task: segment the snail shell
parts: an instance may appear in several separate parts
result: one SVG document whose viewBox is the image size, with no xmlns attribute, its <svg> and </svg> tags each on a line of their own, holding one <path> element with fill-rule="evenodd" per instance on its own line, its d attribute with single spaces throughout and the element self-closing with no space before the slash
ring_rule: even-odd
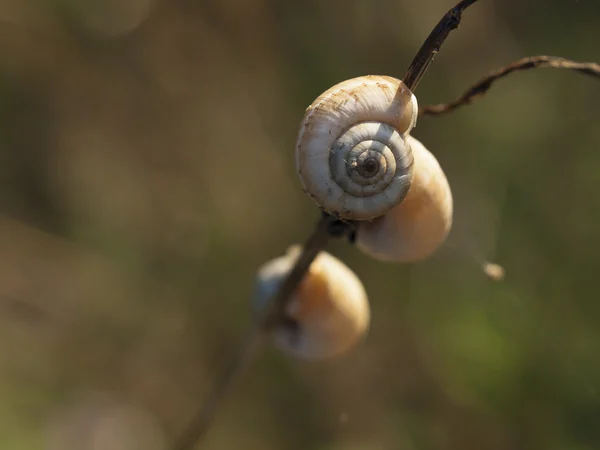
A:
<svg viewBox="0 0 600 450">
<path fill-rule="evenodd" d="M 407 136 L 406 140 L 412 149 L 414 160 L 414 176 L 410 189 L 403 201 L 383 216 L 369 222 L 359 222 L 356 237 L 356 245 L 363 252 L 381 261 L 412 262 L 427 258 L 444 242 L 451 228 L 453 219 L 453 200 L 451 190 L 447 179 L 435 156 L 428 151 L 424 145 L 412 136 Z"/>
<path fill-rule="evenodd" d="M 370 310 L 367 296 L 363 284 L 353 271 L 338 259 L 325 252 L 321 252 L 310 266 L 309 270 L 288 302 L 284 319 L 274 328 L 273 335 L 275 345 L 283 351 L 300 359 L 319 360 L 339 356 L 351 349 L 367 331 L 370 323 Z M 271 260 L 260 267 L 258 271 L 253 303 L 254 312 L 258 316 L 264 309 L 294 265 L 301 251 L 300 246 L 292 246 L 285 255 Z"/>
<path fill-rule="evenodd" d="M 342 219 L 353 220 L 368 220 L 383 215 L 407 195 L 413 176 L 413 158 L 410 148 L 406 143 L 406 137 L 416 123 L 418 108 L 416 97 L 400 80 L 386 76 L 364 76 L 339 83 L 321 94 L 307 109 L 301 125 L 296 147 L 296 158 L 297 170 L 304 189 L 323 210 Z"/>
</svg>

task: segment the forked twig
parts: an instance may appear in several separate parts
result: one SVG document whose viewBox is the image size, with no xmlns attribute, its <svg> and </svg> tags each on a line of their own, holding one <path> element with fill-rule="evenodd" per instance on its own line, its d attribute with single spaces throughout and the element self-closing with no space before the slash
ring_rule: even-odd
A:
<svg viewBox="0 0 600 450">
<path fill-rule="evenodd" d="M 324 250 L 331 237 L 347 237 L 353 230 L 352 224 L 342 222 L 325 213 L 303 248 L 302 253 L 293 268 L 272 300 L 263 320 L 259 320 L 243 344 L 241 349 L 216 383 L 200 411 L 194 418 L 173 449 L 178 450 L 191 450 L 207 431 L 215 415 L 217 407 L 224 398 L 229 387 L 251 358 L 255 343 L 265 330 L 271 329 L 277 322 L 285 308 L 288 300 L 300 283 L 314 260 L 320 252 Z M 413 91 L 431 63 L 435 55 L 451 31 L 457 28 L 460 22 L 462 12 L 478 0 L 463 0 L 446 14 L 429 35 L 408 69 L 404 82 Z"/>
<path fill-rule="evenodd" d="M 258 321 L 246 338 L 240 351 L 232 360 L 211 391 L 202 408 L 192 421 L 173 449 L 178 450 L 191 450 L 207 431 L 214 418 L 218 406 L 224 398 L 228 389 L 250 360 L 257 345 L 264 333 L 276 324 L 286 306 L 287 301 L 298 285 L 319 253 L 324 250 L 330 238 L 345 236 L 353 230 L 351 224 L 345 224 L 328 215 L 324 214 L 311 236 L 305 244 L 297 262 L 277 293 L 263 319 Z M 581 63 L 562 58 L 549 56 L 536 56 L 524 58 L 495 71 L 475 84 L 458 99 L 450 103 L 424 106 L 419 109 L 419 115 L 439 115 L 451 112 L 460 107 L 468 104 L 484 95 L 495 81 L 517 71 L 539 68 L 556 68 L 572 70 L 588 75 L 600 78 L 600 65 L 595 63 Z M 405 84 L 413 91 L 427 69 L 441 45 L 450 32 L 457 27 L 463 10 L 478 0 L 465 0 L 452 9 L 438 24 L 421 48 L 410 67 L 404 80 Z"/>
<path fill-rule="evenodd" d="M 558 57 L 541 55 L 539 56 L 526 57 L 494 71 L 473 85 L 461 96 L 456 100 L 445 104 L 427 105 L 419 108 L 419 115 L 439 115 L 451 112 L 460 107 L 470 104 L 471 102 L 480 98 L 488 91 L 494 82 L 509 75 L 514 72 L 540 68 L 551 68 L 573 70 L 589 76 L 600 78 L 600 64 L 589 62 L 582 63 Z"/>
</svg>

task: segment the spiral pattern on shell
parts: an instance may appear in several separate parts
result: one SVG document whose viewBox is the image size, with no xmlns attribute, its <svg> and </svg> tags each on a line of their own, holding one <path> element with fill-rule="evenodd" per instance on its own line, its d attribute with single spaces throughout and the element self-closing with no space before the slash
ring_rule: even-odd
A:
<svg viewBox="0 0 600 450">
<path fill-rule="evenodd" d="M 322 209 L 341 218 L 351 220 L 369 220 L 380 216 L 402 201 L 408 192 L 413 175 L 413 156 L 405 137 L 415 125 L 418 111 L 416 98 L 400 80 L 385 76 L 365 76 L 344 81 L 324 92 L 308 107 L 301 125 L 296 147 L 296 160 L 298 172 L 304 189 Z"/>
</svg>

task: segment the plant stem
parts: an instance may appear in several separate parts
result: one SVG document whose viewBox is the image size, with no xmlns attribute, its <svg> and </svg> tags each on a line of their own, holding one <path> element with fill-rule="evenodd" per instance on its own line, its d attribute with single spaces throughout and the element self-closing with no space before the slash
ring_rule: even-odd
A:
<svg viewBox="0 0 600 450">
<path fill-rule="evenodd" d="M 318 254 L 325 249 L 329 240 L 333 236 L 340 237 L 344 235 L 351 229 L 351 225 L 343 223 L 328 214 L 324 214 L 303 247 L 301 255 L 276 294 L 273 298 L 262 319 L 256 322 L 243 340 L 241 346 L 230 362 L 225 368 L 210 391 L 201 408 L 191 421 L 174 446 L 172 450 L 192 450 L 198 441 L 204 437 L 213 422 L 218 406 L 222 403 L 236 378 L 240 375 L 251 360 L 265 333 L 271 330 L 278 322 L 286 308 L 287 302 L 300 283 Z"/>
<path fill-rule="evenodd" d="M 600 64 L 589 62 L 578 62 L 558 57 L 541 55 L 523 58 L 494 71 L 474 84 L 462 95 L 456 100 L 448 103 L 433 105 L 427 105 L 419 108 L 419 115 L 440 115 L 451 112 L 460 107 L 470 104 L 472 101 L 482 97 L 491 87 L 494 82 L 515 72 L 539 68 L 550 68 L 572 70 L 590 76 L 600 78 Z"/>
</svg>

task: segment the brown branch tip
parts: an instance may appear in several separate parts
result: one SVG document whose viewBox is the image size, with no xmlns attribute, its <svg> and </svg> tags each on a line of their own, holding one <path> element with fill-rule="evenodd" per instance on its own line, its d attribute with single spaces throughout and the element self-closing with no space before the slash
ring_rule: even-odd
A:
<svg viewBox="0 0 600 450">
<path fill-rule="evenodd" d="M 413 92 L 430 65 L 451 31 L 457 29 L 461 21 L 463 11 L 479 0 L 463 0 L 445 14 L 431 32 L 421 47 L 411 63 L 407 72 L 403 79 L 403 83 Z"/>
</svg>

